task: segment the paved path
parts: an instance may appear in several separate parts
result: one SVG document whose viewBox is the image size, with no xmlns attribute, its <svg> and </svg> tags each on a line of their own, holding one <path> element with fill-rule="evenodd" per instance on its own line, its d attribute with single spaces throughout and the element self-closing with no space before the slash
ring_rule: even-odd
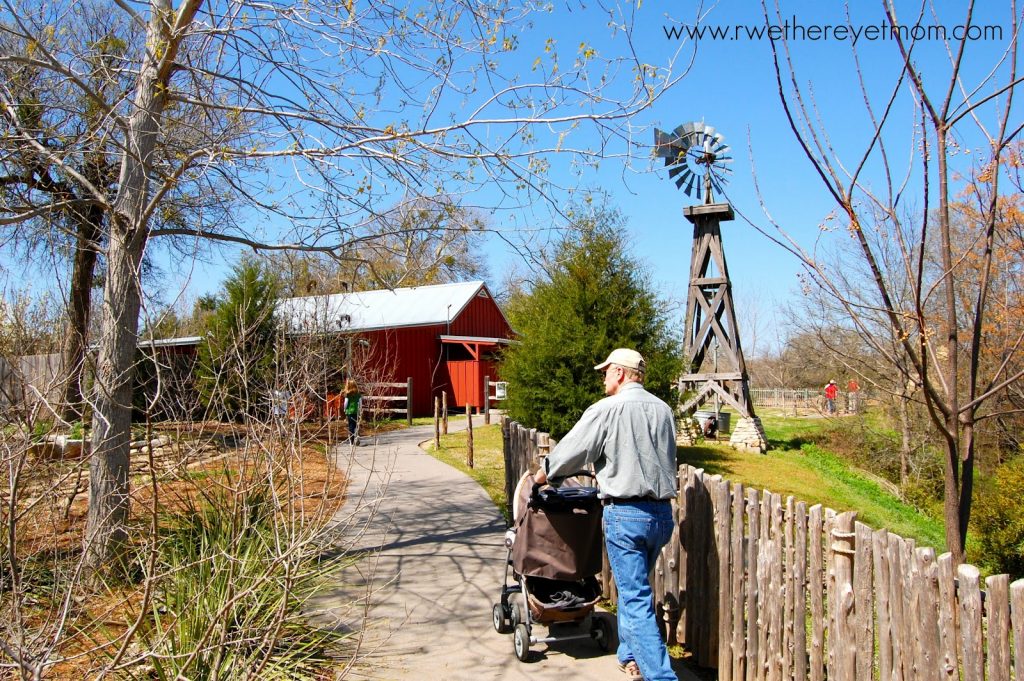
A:
<svg viewBox="0 0 1024 681">
<path fill-rule="evenodd" d="M 362 660 L 348 678 L 392 681 L 450 679 L 485 681 L 528 679 L 559 681 L 566 679 L 625 679 L 617 669 L 614 653 L 604 653 L 591 640 L 533 645 L 531 661 L 522 664 L 513 653 L 511 636 L 496 633 L 491 622 L 491 607 L 500 595 L 507 552 L 503 544 L 504 522 L 488 496 L 474 480 L 425 453 L 418 445 L 433 436 L 432 425 L 382 434 L 375 442 L 364 441 L 361 447 L 339 447 L 334 455 L 350 481 L 348 500 L 337 518 L 344 550 L 366 553 L 366 557 L 342 572 L 341 585 L 316 603 L 340 627 L 363 629 Z M 680 667 L 680 679 L 696 678 Z M 537 625 L 534 635 L 544 635 L 546 628 Z"/>
</svg>

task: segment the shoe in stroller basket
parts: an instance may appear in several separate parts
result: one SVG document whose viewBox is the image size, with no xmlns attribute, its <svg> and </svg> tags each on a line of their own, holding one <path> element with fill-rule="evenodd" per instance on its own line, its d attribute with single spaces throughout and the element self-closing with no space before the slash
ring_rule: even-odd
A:
<svg viewBox="0 0 1024 681">
<path fill-rule="evenodd" d="M 593 638 L 604 652 L 611 649 L 612 629 L 608 619 L 593 614 L 594 607 L 601 595 L 601 588 L 595 575 L 601 571 L 603 541 L 601 523 L 602 508 L 596 487 L 582 485 L 573 478 L 593 477 L 589 472 L 580 472 L 565 480 L 559 487 L 537 485 L 529 472 L 523 476 L 516 487 L 513 506 L 513 524 L 505 538 L 509 549 L 500 600 L 492 609 L 493 626 L 500 633 L 512 633 L 515 655 L 522 661 L 528 660 L 530 644 Z M 565 623 L 582 624 L 590 617 L 588 632 L 556 636 L 553 627 Z M 534 624 L 548 625 L 548 637 L 534 636 Z M 514 584 L 509 585 L 510 568 Z"/>
</svg>

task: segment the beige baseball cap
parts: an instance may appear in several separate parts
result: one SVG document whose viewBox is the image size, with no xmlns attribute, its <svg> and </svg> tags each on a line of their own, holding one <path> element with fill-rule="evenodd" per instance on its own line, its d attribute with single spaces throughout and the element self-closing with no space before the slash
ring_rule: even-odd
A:
<svg viewBox="0 0 1024 681">
<path fill-rule="evenodd" d="M 631 349 L 619 348 L 612 351 L 604 362 L 595 366 L 595 370 L 603 370 L 610 365 L 613 364 L 641 372 L 645 372 L 646 366 L 645 360 L 640 353 Z"/>
</svg>

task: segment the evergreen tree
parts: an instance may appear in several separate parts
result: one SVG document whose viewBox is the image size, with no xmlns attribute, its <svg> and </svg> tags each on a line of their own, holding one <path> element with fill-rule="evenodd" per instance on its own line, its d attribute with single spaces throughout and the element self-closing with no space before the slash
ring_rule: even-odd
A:
<svg viewBox="0 0 1024 681">
<path fill-rule="evenodd" d="M 674 384 L 681 367 L 681 348 L 668 323 L 667 305 L 653 293 L 648 275 L 628 251 L 621 213 L 599 207 L 578 220 L 572 231 L 556 246 L 556 253 L 544 279 L 534 284 L 529 291 L 513 294 L 508 309 L 510 321 L 520 340 L 504 353 L 501 375 L 510 384 L 507 405 L 511 419 L 550 432 L 556 439 L 566 433 L 590 404 L 604 397 L 602 376 L 592 369 L 617 347 L 636 348 L 647 360 L 646 388 L 674 406 L 677 398 Z"/>
<path fill-rule="evenodd" d="M 277 300 L 278 284 L 272 273 L 255 260 L 244 259 L 236 266 L 224 285 L 224 292 L 206 323 L 205 338 L 199 353 L 199 385 L 202 398 L 210 413 L 222 418 L 239 419 L 244 416 L 264 414 L 269 406 L 269 389 L 273 378 L 274 346 L 277 330 L 274 312 Z"/>
</svg>

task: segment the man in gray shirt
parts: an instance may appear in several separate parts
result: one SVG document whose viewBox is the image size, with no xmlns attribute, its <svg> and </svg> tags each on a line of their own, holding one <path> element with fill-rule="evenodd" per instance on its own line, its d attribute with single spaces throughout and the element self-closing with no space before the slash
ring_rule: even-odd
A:
<svg viewBox="0 0 1024 681">
<path fill-rule="evenodd" d="M 595 370 L 604 371 L 607 397 L 590 406 L 567 435 L 556 445 L 534 478 L 537 483 L 572 474 L 593 463 L 604 504 L 603 524 L 609 560 L 618 590 L 618 626 L 620 643 L 616 654 L 621 668 L 633 681 L 676 681 L 654 612 L 648 575 L 660 551 L 671 537 L 674 523 L 670 500 L 677 495 L 675 437 L 675 424 L 671 407 L 645 390 L 642 384 L 646 367 L 643 357 L 636 350 L 617 348 Z"/>
</svg>

